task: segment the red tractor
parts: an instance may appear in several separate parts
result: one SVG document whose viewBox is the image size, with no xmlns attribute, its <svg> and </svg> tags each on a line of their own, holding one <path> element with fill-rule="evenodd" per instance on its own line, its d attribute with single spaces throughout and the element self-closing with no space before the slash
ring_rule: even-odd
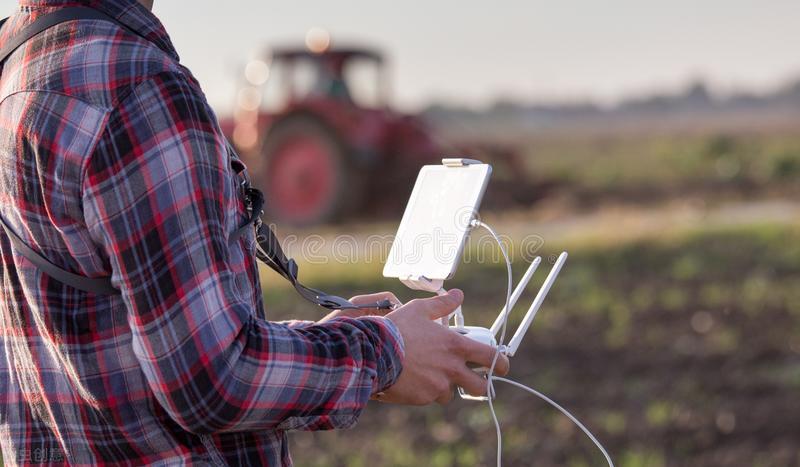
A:
<svg viewBox="0 0 800 467">
<path fill-rule="evenodd" d="M 379 52 L 365 48 L 344 48 L 313 51 L 305 49 L 273 49 L 269 62 L 257 60 L 250 63 L 245 69 L 248 85 L 240 89 L 236 113 L 232 121 L 223 122 L 223 128 L 247 164 L 254 183 L 266 192 L 268 219 L 296 225 L 308 225 L 339 220 L 354 215 L 373 216 L 401 209 L 412 187 L 415 176 L 422 164 L 437 163 L 442 157 L 463 155 L 444 152 L 441 147 L 433 142 L 430 130 L 419 118 L 392 111 L 387 104 L 384 59 Z M 516 160 L 512 155 L 506 155 L 503 159 Z M 466 151 L 464 157 L 477 156 Z"/>
</svg>

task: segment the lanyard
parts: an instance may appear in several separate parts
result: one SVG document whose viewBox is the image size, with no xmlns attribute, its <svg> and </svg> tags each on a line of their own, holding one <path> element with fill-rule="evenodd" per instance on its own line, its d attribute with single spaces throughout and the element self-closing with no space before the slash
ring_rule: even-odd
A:
<svg viewBox="0 0 800 467">
<path fill-rule="evenodd" d="M 292 284 L 299 295 L 309 301 L 327 309 L 364 309 L 375 308 L 388 310 L 393 308 L 393 303 L 388 300 L 382 300 L 373 304 L 361 305 L 356 305 L 341 297 L 329 294 L 306 286 L 298 281 L 298 267 L 294 259 L 288 258 L 285 254 L 273 230 L 261 221 L 265 200 L 262 192 L 248 184 L 245 188 L 245 200 L 250 216 L 245 225 L 239 229 L 230 237 L 229 242 L 236 242 L 247 229 L 255 228 L 256 242 L 256 257 Z"/>
</svg>

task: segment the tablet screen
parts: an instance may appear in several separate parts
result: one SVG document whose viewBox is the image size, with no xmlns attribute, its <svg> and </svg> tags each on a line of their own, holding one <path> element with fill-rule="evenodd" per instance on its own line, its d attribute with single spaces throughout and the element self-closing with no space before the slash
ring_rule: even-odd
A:
<svg viewBox="0 0 800 467">
<path fill-rule="evenodd" d="M 419 174 L 393 243 L 383 271 L 385 277 L 405 278 L 424 276 L 430 279 L 448 279 L 452 277 L 460 260 L 469 229 L 469 223 L 478 209 L 491 173 L 491 166 L 487 164 L 471 164 L 457 167 L 438 165 L 423 166 Z"/>
</svg>

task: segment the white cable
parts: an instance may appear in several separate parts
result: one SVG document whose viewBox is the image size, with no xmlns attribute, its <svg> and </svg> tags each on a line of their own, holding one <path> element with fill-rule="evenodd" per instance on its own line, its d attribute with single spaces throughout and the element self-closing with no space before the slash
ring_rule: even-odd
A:
<svg viewBox="0 0 800 467">
<path fill-rule="evenodd" d="M 491 227 L 479 220 L 475 219 L 471 222 L 471 226 L 485 228 L 496 241 L 502 253 L 507 266 L 508 278 L 508 286 L 505 307 L 507 311 L 503 316 L 501 331 L 492 363 L 487 375 L 487 399 L 489 407 L 496 430 L 497 440 L 497 467 L 502 467 L 502 435 L 499 421 L 492 403 L 494 394 L 493 381 L 496 380 L 510 384 L 526 390 L 550 404 L 566 416 L 588 436 L 603 454 L 610 467 L 615 467 L 605 448 L 587 428 L 564 408 L 543 394 L 518 382 L 504 378 L 493 376 L 494 370 L 502 348 L 503 348 L 510 308 L 513 284 L 511 262 L 503 244 L 499 237 Z"/>
<path fill-rule="evenodd" d="M 610 467 L 614 467 L 614 464 L 606 450 L 600 442 L 596 438 L 580 421 L 564 408 L 554 401 L 538 391 L 515 381 L 500 377 L 493 376 L 492 379 L 498 381 L 504 382 L 525 390 L 538 397 L 557 409 L 566 416 L 586 434 L 589 438 L 602 453 L 604 456 L 606 461 Z"/>
<path fill-rule="evenodd" d="M 455 324 L 456 328 L 464 328 L 465 324 L 463 313 L 461 307 L 458 307 L 455 314 L 454 319 Z"/>
<path fill-rule="evenodd" d="M 495 353 L 491 365 L 487 374 L 487 400 L 492 418 L 495 425 L 497 440 L 497 467 L 502 467 L 502 436 L 500 424 L 494 409 L 493 404 L 494 389 L 493 386 L 493 373 L 504 342 L 507 326 L 508 317 L 510 314 L 510 308 L 513 284 L 511 261 L 501 240 L 494 230 L 488 225 L 476 219 L 471 224 L 477 227 L 482 227 L 486 229 L 496 241 L 502 253 L 507 266 L 508 284 L 505 304 L 505 308 L 508 312 L 505 313 Z"/>
</svg>

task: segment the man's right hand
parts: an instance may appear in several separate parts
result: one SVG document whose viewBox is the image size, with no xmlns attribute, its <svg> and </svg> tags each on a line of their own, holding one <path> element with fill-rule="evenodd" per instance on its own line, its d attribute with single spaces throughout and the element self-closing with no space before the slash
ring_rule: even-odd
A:
<svg viewBox="0 0 800 467">
<path fill-rule="evenodd" d="M 453 386 L 460 386 L 473 396 L 485 396 L 487 381 L 467 367 L 467 362 L 490 368 L 496 349 L 467 338 L 441 325 L 437 320 L 453 312 L 463 302 L 463 293 L 455 288 L 444 295 L 426 299 L 413 300 L 387 315 L 398 328 L 404 340 L 405 354 L 402 371 L 396 383 L 385 391 L 380 401 L 414 405 L 425 405 L 432 402 L 445 403 L 453 399 Z M 495 366 L 495 374 L 502 376 L 510 370 L 507 356 L 500 355 Z"/>
</svg>

